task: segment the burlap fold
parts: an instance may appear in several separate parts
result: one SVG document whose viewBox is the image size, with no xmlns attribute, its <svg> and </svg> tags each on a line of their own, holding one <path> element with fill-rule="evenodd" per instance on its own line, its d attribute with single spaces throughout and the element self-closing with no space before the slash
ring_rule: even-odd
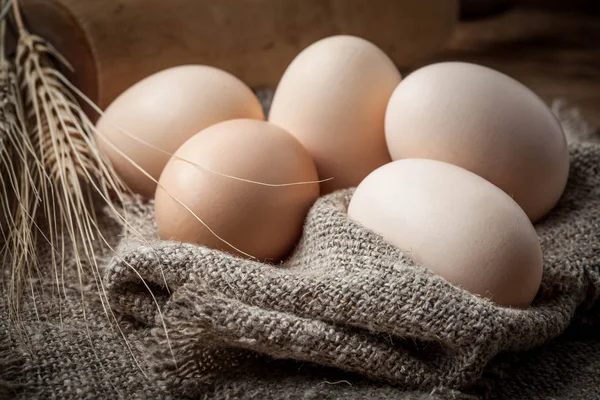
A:
<svg viewBox="0 0 600 400">
<path fill-rule="evenodd" d="M 163 242 L 137 246 L 126 242 L 121 245 L 126 251 L 109 266 L 106 280 L 111 304 L 120 314 L 135 320 L 151 332 L 153 338 L 148 344 L 154 368 L 167 387 L 191 385 L 245 365 L 260 354 L 275 358 L 305 361 L 357 373 L 379 381 L 414 389 L 428 389 L 439 386 L 461 389 L 471 384 L 481 376 L 487 363 L 499 352 L 526 350 L 548 341 L 563 332 L 576 313 L 592 306 L 600 295 L 600 145 L 588 143 L 571 144 L 571 172 L 565 194 L 550 215 L 536 225 L 544 253 L 544 270 L 542 286 L 532 306 L 527 309 L 511 309 L 498 306 L 452 285 L 418 265 L 378 236 L 347 218 L 346 211 L 353 190 L 341 191 L 320 199 L 309 212 L 301 241 L 293 255 L 280 265 L 261 264 L 190 244 Z M 157 303 L 148 293 L 148 287 L 152 289 Z"/>
</svg>

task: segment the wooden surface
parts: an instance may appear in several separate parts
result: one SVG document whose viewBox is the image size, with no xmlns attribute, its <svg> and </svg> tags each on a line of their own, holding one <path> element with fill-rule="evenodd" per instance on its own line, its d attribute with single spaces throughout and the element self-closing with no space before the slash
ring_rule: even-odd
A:
<svg viewBox="0 0 600 400">
<path fill-rule="evenodd" d="M 289 4 L 301 4 L 300 0 L 288 3 L 288 8 L 279 10 L 280 19 L 270 21 L 267 25 L 254 22 L 239 23 L 253 15 L 217 13 L 221 34 L 215 35 L 217 29 L 206 24 L 206 5 L 218 3 L 206 0 L 176 0 L 172 3 L 159 0 L 23 0 L 30 22 L 77 64 L 75 81 L 103 106 L 132 83 L 151 73 L 171 65 L 194 62 L 220 64 L 252 84 L 261 81 L 272 84 L 296 53 L 316 37 L 351 29 L 340 27 L 342 18 L 332 21 L 317 12 L 323 8 L 322 0 L 309 0 L 313 7 L 299 14 Z M 579 109 L 591 123 L 600 126 L 600 0 L 513 0 L 520 5 L 498 16 L 459 24 L 444 51 L 424 61 L 410 64 L 412 69 L 432 62 L 448 60 L 462 60 L 486 65 L 511 75 L 531 88 L 548 102 L 561 97 Z M 431 52 L 439 43 L 441 32 L 447 32 L 451 25 L 435 31 L 431 41 L 415 42 L 415 35 L 422 37 L 423 29 L 433 31 L 423 20 L 447 21 L 439 15 L 444 10 L 432 4 L 449 4 L 444 0 L 421 1 L 421 11 L 434 9 L 433 14 L 419 18 L 410 13 L 388 13 L 389 18 L 383 21 L 374 14 L 355 13 L 359 21 L 351 22 L 365 31 L 395 38 L 397 54 L 410 61 L 412 55 L 406 52 L 419 44 L 423 53 Z M 402 29 L 413 34 L 402 36 L 386 27 L 413 24 Z M 328 0 L 329 6 L 344 4 L 344 0 Z M 239 42 L 232 31 L 245 32 Z M 269 0 L 253 0 L 252 4 L 267 4 Z M 317 28 L 317 33 L 304 34 L 310 27 Z M 402 5 L 414 4 L 415 0 L 403 0 Z M 243 4 L 233 0 L 226 0 L 232 4 Z M 389 4 L 384 0 L 378 0 L 377 4 Z M 81 29 L 73 29 L 73 20 Z M 444 11 L 452 12 L 455 4 Z M 92 51 L 81 51 L 86 45 Z M 352 5 L 366 0 L 353 0 Z M 226 8 L 224 0 L 218 6 Z M 51 6 L 61 3 L 64 7 Z"/>
<path fill-rule="evenodd" d="M 467 61 L 489 66 L 512 76 L 531 88 L 545 100 L 549 102 L 557 98 L 564 98 L 570 106 L 577 107 L 588 121 L 600 128 L 600 14 L 595 6 L 583 7 L 581 0 L 576 8 L 572 4 L 570 8 L 567 0 L 551 6 L 526 6 L 516 7 L 500 15 L 476 21 L 460 23 L 445 50 L 428 61 L 458 60 Z"/>
<path fill-rule="evenodd" d="M 288 65 L 301 50 L 319 39 L 336 34 L 350 34 L 363 37 L 380 46 L 399 65 L 410 65 L 438 51 L 446 41 L 456 22 L 458 13 L 458 0 L 181 0 L 22 0 L 25 16 L 34 31 L 45 26 L 45 21 L 54 21 L 52 28 L 45 31 L 45 37 L 59 48 L 65 55 L 77 58 L 80 51 L 71 51 L 71 31 L 69 20 L 75 20 L 84 34 L 80 41 L 88 45 L 94 60 L 96 75 L 93 82 L 77 81 L 80 85 L 97 89 L 96 101 L 105 108 L 117 95 L 139 80 L 162 69 L 183 64 L 208 64 L 231 72 L 250 86 L 275 85 Z"/>
</svg>

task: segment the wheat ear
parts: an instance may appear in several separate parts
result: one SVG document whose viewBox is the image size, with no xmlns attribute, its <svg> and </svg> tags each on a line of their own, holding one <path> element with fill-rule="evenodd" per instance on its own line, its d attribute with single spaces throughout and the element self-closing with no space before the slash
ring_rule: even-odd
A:
<svg viewBox="0 0 600 400">
<path fill-rule="evenodd" d="M 23 106 L 14 65 L 7 60 L 5 52 L 6 20 L 1 17 L 0 22 L 0 166 L 2 173 L 0 179 L 0 211 L 5 218 L 2 228 L 2 244 L 1 257 L 4 265 L 11 265 L 7 291 L 9 298 L 9 312 L 14 320 L 18 320 L 21 295 L 27 281 L 32 282 L 33 274 L 38 271 L 36 248 L 37 231 L 35 221 L 39 199 L 39 194 L 36 189 L 39 178 L 40 165 L 36 161 L 34 150 L 25 121 Z M 9 9 L 5 5 L 3 14 Z M 34 296 L 33 285 L 29 285 Z"/>
<path fill-rule="evenodd" d="M 55 67 L 56 62 L 68 67 L 66 60 L 45 40 L 28 32 L 24 26 L 17 1 L 13 0 L 15 20 L 19 29 L 19 35 L 15 63 L 25 111 L 25 118 L 34 152 L 41 170 L 38 191 L 40 208 L 37 213 L 46 223 L 40 231 L 51 247 L 51 261 L 59 302 L 67 295 L 64 287 L 65 273 L 75 273 L 81 288 L 81 309 L 91 343 L 84 291 L 84 286 L 91 282 L 96 286 L 105 313 L 110 320 L 117 321 L 108 303 L 98 260 L 100 255 L 114 254 L 113 249 L 103 235 L 98 224 L 98 215 L 94 201 L 99 198 L 118 215 L 115 219 L 125 227 L 129 225 L 126 218 L 118 212 L 116 204 L 120 203 L 122 211 L 126 212 L 122 202 L 126 189 L 115 173 L 111 165 L 99 150 L 92 132 L 94 126 L 69 90 L 62 82 L 63 76 Z M 129 348 L 129 343 L 116 322 L 117 327 Z M 70 256 L 75 266 L 65 264 Z M 15 287 L 21 282 L 14 282 Z"/>
</svg>

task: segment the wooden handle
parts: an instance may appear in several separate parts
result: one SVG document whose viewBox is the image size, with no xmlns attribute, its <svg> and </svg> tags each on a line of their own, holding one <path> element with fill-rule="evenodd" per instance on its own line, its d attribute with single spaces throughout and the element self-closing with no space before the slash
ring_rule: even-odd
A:
<svg viewBox="0 0 600 400">
<path fill-rule="evenodd" d="M 45 35 L 72 63 L 76 70 L 75 82 L 102 107 L 107 106 L 118 94 L 137 81 L 164 68 L 191 63 L 212 65 L 233 73 L 252 87 L 276 85 L 286 67 L 301 50 L 318 39 L 335 34 L 352 34 L 371 40 L 388 53 L 399 66 L 410 66 L 439 49 L 451 33 L 458 15 L 458 0 L 154 0 L 21 0 L 24 15 L 32 31 Z"/>
</svg>

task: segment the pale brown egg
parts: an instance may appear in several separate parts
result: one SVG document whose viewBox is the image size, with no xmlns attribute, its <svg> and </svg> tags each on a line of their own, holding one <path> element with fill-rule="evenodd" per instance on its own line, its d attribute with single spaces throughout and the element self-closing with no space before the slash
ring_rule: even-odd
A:
<svg viewBox="0 0 600 400">
<path fill-rule="evenodd" d="M 321 179 L 334 178 L 322 184 L 321 191 L 325 194 L 337 189 L 355 186 L 373 170 L 390 161 L 384 138 L 384 122 L 386 106 L 393 91 L 402 78 L 392 61 L 375 45 L 361 38 L 350 36 L 334 36 L 317 42 L 302 51 L 288 67 L 277 88 L 271 107 L 269 121 L 282 127 L 297 137 L 309 151 L 315 161 Z"/>
<path fill-rule="evenodd" d="M 171 154 L 190 137 L 208 126 L 230 119 L 245 118 L 264 120 L 262 108 L 257 98 L 245 84 L 229 73 L 209 66 L 187 65 L 168 69 L 147 77 L 124 92 L 109 106 L 97 124 L 100 147 L 110 158 L 118 174 L 133 191 L 148 197 L 153 197 L 157 184 L 148 178 L 107 143 L 112 143 L 157 180 L 170 156 L 150 146 L 155 147 Z"/>
<path fill-rule="evenodd" d="M 542 100 L 526 87 L 512 78 L 486 67 L 466 63 L 450 62 L 431 65 L 418 70 L 404 79 L 394 92 L 387 108 L 385 126 L 387 142 L 392 159 L 425 158 L 438 160 L 454 164 L 474 172 L 499 187 L 516 200 L 534 223 L 547 214 L 560 198 L 566 185 L 569 168 L 569 156 L 566 140 L 560 124 Z"/>
<path fill-rule="evenodd" d="M 287 255 L 300 237 L 306 214 L 319 195 L 319 187 L 316 169 L 311 157 L 298 140 L 281 128 L 263 121 L 241 119 L 223 122 L 209 127 L 191 138 L 180 147 L 168 163 L 161 175 L 155 198 L 155 213 L 160 235 L 163 239 L 194 243 L 240 255 L 245 253 L 261 260 L 278 261 Z M 311 183 L 285 186 L 266 186 L 222 176 L 217 173 L 268 184 Z M 182 204 L 195 213 L 214 233 L 197 220 Z M 237 251 L 223 241 L 226 241 L 242 252 Z M 190 162 L 199 165 L 205 169 L 194 166 Z"/>
<path fill-rule="evenodd" d="M 517 203 L 499 188 L 477 175 L 459 167 L 438 161 L 422 159 L 406 159 L 389 163 L 370 174 L 357 188 L 349 205 L 348 214 L 351 219 L 380 235 L 418 263 L 443 277 L 453 284 L 504 306 L 525 307 L 532 302 L 541 284 L 542 270 L 542 251 L 536 231 L 527 216 Z"/>
</svg>

